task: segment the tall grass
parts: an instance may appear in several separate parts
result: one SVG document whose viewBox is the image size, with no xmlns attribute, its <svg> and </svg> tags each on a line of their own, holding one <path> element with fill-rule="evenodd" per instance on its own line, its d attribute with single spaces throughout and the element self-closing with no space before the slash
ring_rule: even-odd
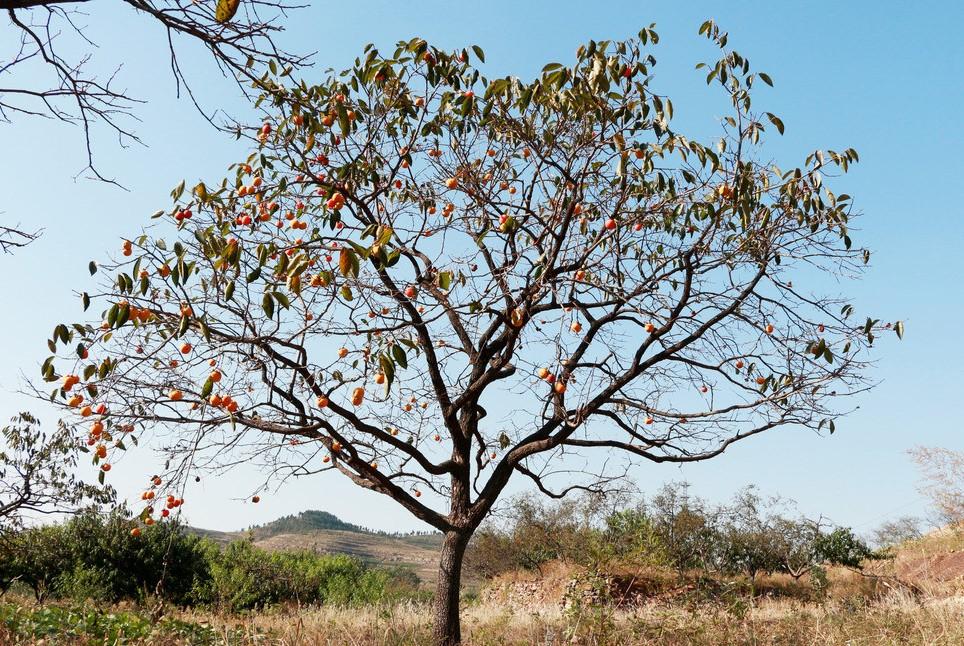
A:
<svg viewBox="0 0 964 646">
<path fill-rule="evenodd" d="M 901 644 L 937 646 L 964 644 L 964 598 L 924 600 L 905 592 L 896 592 L 875 602 L 857 601 L 864 597 L 847 597 L 818 605 L 785 599 L 761 599 L 743 608 L 718 604 L 691 606 L 679 604 L 653 604 L 625 612 L 587 606 L 575 612 L 555 604 L 521 609 L 482 600 L 468 605 L 463 616 L 463 633 L 467 646 L 504 646 L 572 644 L 601 645 L 659 644 L 664 645 L 704 644 L 709 646 L 765 644 L 798 645 L 836 644 L 861 645 Z M 115 609 L 64 610 L 52 617 L 50 608 L 17 608 L 15 621 L 11 620 L 12 611 L 0 605 L 0 644 L 33 644 L 39 638 L 60 635 L 49 643 L 213 644 L 298 646 L 319 645 L 396 646 L 431 643 L 431 608 L 423 602 L 406 601 L 372 606 L 283 607 L 244 616 L 228 616 L 195 611 L 176 611 L 152 627 L 142 618 Z M 78 627 L 91 626 L 92 633 L 86 636 Z M 57 620 L 69 623 L 57 633 Z"/>
</svg>

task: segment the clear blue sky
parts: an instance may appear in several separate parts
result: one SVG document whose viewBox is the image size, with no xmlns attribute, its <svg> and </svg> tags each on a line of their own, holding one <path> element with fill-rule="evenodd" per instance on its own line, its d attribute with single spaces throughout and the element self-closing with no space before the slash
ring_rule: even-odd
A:
<svg viewBox="0 0 964 646">
<path fill-rule="evenodd" d="M 745 484 L 757 483 L 764 492 L 797 499 L 801 510 L 867 531 L 887 517 L 922 512 L 914 468 L 904 451 L 918 443 L 964 449 L 959 406 L 964 362 L 959 326 L 964 310 L 964 209 L 961 197 L 961 151 L 964 146 L 964 50 L 958 34 L 964 11 L 960 3 L 848 2 L 501 2 L 317 2 L 294 16 L 283 42 L 291 50 L 317 50 L 315 74 L 348 66 L 367 41 L 386 48 L 417 34 L 446 49 L 477 43 L 486 50 L 488 75 L 534 76 L 547 61 L 570 62 L 577 45 L 589 39 L 622 39 L 654 21 L 661 36 L 655 87 L 672 96 L 682 130 L 712 133 L 714 115 L 695 64 L 714 55 L 696 30 L 710 16 L 731 33 L 731 45 L 772 76 L 777 88 L 760 92 L 754 104 L 782 116 L 787 134 L 769 149 L 782 166 L 799 163 L 812 148 L 857 148 L 862 161 L 842 183 L 866 216 L 860 222 L 859 242 L 874 250 L 873 267 L 861 283 L 838 286 L 855 297 L 858 308 L 908 325 L 904 342 L 888 336 L 878 345 L 875 375 L 881 382 L 831 438 L 789 429 L 746 441 L 714 461 L 684 467 L 640 464 L 632 474 L 644 492 L 672 479 L 688 479 L 695 493 L 720 501 Z M 120 80 L 134 95 L 146 99 L 137 129 L 148 146 L 120 149 L 106 135 L 96 140 L 98 165 L 130 188 L 129 192 L 73 177 L 84 164 L 80 131 L 47 121 L 23 120 L 0 127 L 4 157 L 2 218 L 47 230 L 39 241 L 14 256 L 0 256 L 5 303 L 0 328 L 5 344 L 0 373 L 0 416 L 29 408 L 53 424 L 53 411 L 19 394 L 22 373 L 33 379 L 46 352 L 44 343 L 55 323 L 81 315 L 74 290 L 90 287 L 86 262 L 118 247 L 120 238 L 135 234 L 154 210 L 168 206 L 168 191 L 180 180 L 217 179 L 242 150 L 205 123 L 186 99 L 176 100 L 162 33 L 153 25 L 107 2 L 87 5 L 90 37 L 101 45 L 95 57 L 105 68 L 124 60 Z M 326 509 L 353 523 L 389 530 L 419 528 L 418 523 L 389 500 L 361 491 L 334 473 L 286 484 L 257 507 L 239 500 L 260 480 L 243 469 L 188 490 L 187 520 L 209 528 L 232 529 L 310 508 Z M 221 79 L 201 52 L 188 48 L 182 55 L 203 104 L 246 115 L 235 88 Z M 133 494 L 153 456 L 143 450 L 111 474 L 122 493 Z"/>
</svg>

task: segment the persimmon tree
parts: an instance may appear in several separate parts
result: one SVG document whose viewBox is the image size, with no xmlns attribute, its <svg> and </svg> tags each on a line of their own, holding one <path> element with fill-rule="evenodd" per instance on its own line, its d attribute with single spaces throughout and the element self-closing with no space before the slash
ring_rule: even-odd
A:
<svg viewBox="0 0 964 646">
<path fill-rule="evenodd" d="M 726 46 L 726 35 L 709 21 L 700 31 L 721 50 L 718 62 L 701 68 L 728 110 L 718 136 L 703 144 L 672 129 L 673 102 L 650 88 L 656 32 L 649 27 L 627 42 L 589 42 L 571 67 L 552 62 L 532 81 L 484 77 L 471 61 L 485 62 L 481 48 L 445 52 L 418 38 L 401 44 L 387 57 L 369 45 L 351 69 L 313 84 L 282 74 L 260 82 L 265 120 L 248 131 L 254 150 L 221 181 L 178 186 L 150 229 L 124 242 L 121 257 L 90 267 L 107 278 L 80 296 L 96 318 L 56 327 L 42 375 L 57 386 L 52 395 L 101 449 L 94 460 L 104 469 L 137 439 L 148 436 L 167 453 L 165 487 L 199 471 L 252 461 L 276 479 L 334 470 L 358 485 L 385 495 L 444 534 L 436 596 L 435 635 L 438 644 L 459 643 L 459 582 L 465 546 L 515 475 L 551 496 L 602 488 L 636 462 L 679 463 L 711 459 L 743 439 L 785 427 L 832 431 L 850 396 L 866 388 L 866 351 L 883 325 L 871 318 L 856 324 L 846 296 L 820 294 L 828 279 L 848 280 L 860 274 L 869 254 L 851 243 L 852 200 L 825 183 L 858 160 L 854 150 L 813 152 L 802 165 L 784 170 L 766 160 L 765 138 L 784 128 L 778 117 L 752 108 L 750 89 L 771 80 Z"/>
<path fill-rule="evenodd" d="M 9 424 L 0 429 L 0 544 L 6 539 L 8 533 L 21 527 L 26 514 L 70 513 L 88 503 L 95 506 L 108 503 L 114 499 L 112 487 L 102 488 L 83 481 L 74 474 L 82 448 L 75 433 L 60 423 L 55 430 L 48 432 L 43 430 L 39 420 L 25 411 L 14 417 Z"/>
</svg>

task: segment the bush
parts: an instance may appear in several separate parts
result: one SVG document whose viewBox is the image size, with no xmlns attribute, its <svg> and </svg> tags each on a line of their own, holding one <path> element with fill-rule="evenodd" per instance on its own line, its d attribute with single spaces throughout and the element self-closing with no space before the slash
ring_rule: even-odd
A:
<svg viewBox="0 0 964 646">
<path fill-rule="evenodd" d="M 375 603 L 391 598 L 413 595 L 418 585 L 418 577 L 404 570 L 370 569 L 357 559 L 346 555 L 322 555 L 307 551 L 285 552 L 270 552 L 257 548 L 249 540 L 230 543 L 214 560 L 211 567 L 211 581 L 207 593 L 208 602 L 222 610 L 236 612 L 282 603 L 351 605 Z"/>
<path fill-rule="evenodd" d="M 815 588 L 822 586 L 820 564 L 859 567 L 864 560 L 881 558 L 847 528 L 826 528 L 818 521 L 786 515 L 793 501 L 761 497 L 753 486 L 740 490 L 727 505 L 713 505 L 690 493 L 686 482 L 664 484 L 650 499 L 631 508 L 608 510 L 603 501 L 591 498 L 551 505 L 532 498 L 519 498 L 509 507 L 507 521 L 502 527 L 489 525 L 478 532 L 466 556 L 466 568 L 487 579 L 511 570 L 536 570 L 549 560 L 566 560 L 582 565 L 595 574 L 618 572 L 621 567 L 664 566 L 673 567 L 681 578 L 698 569 L 705 575 L 712 573 L 746 577 L 748 594 L 753 594 L 758 575 L 784 571 L 797 581 L 810 572 Z"/>
<path fill-rule="evenodd" d="M 594 563 L 607 557 L 610 551 L 603 530 L 604 520 L 610 513 L 598 498 L 590 496 L 550 505 L 535 497 L 519 497 L 512 501 L 507 511 L 505 527 L 490 525 L 478 530 L 466 554 L 465 569 L 484 577 L 492 577 L 512 570 L 537 570 L 545 563 L 556 560 L 565 560 L 582 564 Z"/>
<path fill-rule="evenodd" d="M 180 606 L 205 605 L 232 612 L 284 603 L 310 604 L 323 603 L 346 604 L 367 603 L 414 594 L 419 582 L 414 574 L 402 570 L 370 569 L 357 559 L 344 555 L 323 555 L 307 551 L 289 552 L 270 552 L 257 548 L 249 541 L 236 541 L 224 547 L 192 534 L 176 522 L 145 527 L 138 538 L 130 534 L 135 524 L 122 509 L 109 514 L 85 513 L 65 523 L 23 530 L 8 539 L 0 552 L 0 575 L 4 589 L 15 579 L 30 587 L 40 602 L 48 597 L 107 602 L 145 599 L 153 595 Z"/>
</svg>

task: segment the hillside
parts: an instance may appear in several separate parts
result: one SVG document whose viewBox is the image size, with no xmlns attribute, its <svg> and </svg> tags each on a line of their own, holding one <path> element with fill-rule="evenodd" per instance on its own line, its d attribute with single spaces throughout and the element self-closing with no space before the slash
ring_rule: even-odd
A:
<svg viewBox="0 0 964 646">
<path fill-rule="evenodd" d="M 939 590 L 944 596 L 955 595 L 964 596 L 964 526 L 940 528 L 918 539 L 908 541 L 892 549 L 893 558 L 871 564 L 868 571 L 888 576 L 895 576 L 902 580 L 925 589 L 931 593 Z"/>
<path fill-rule="evenodd" d="M 246 538 L 251 538 L 256 546 L 270 550 L 294 550 L 305 549 L 324 553 L 352 555 L 369 564 L 406 567 L 415 572 L 423 582 L 431 583 L 435 579 L 438 554 L 441 538 L 438 534 L 395 535 L 375 532 L 344 521 L 325 511 L 309 510 L 295 515 L 286 516 L 266 524 L 234 532 L 229 532 L 192 528 L 195 533 L 220 543 Z"/>
<path fill-rule="evenodd" d="M 264 525 L 253 526 L 248 529 L 259 537 L 267 537 L 279 534 L 294 534 L 310 532 L 321 530 L 336 530 L 363 533 L 371 533 L 365 528 L 343 521 L 336 516 L 328 512 L 316 510 L 308 510 L 295 515 L 284 516 Z"/>
</svg>

